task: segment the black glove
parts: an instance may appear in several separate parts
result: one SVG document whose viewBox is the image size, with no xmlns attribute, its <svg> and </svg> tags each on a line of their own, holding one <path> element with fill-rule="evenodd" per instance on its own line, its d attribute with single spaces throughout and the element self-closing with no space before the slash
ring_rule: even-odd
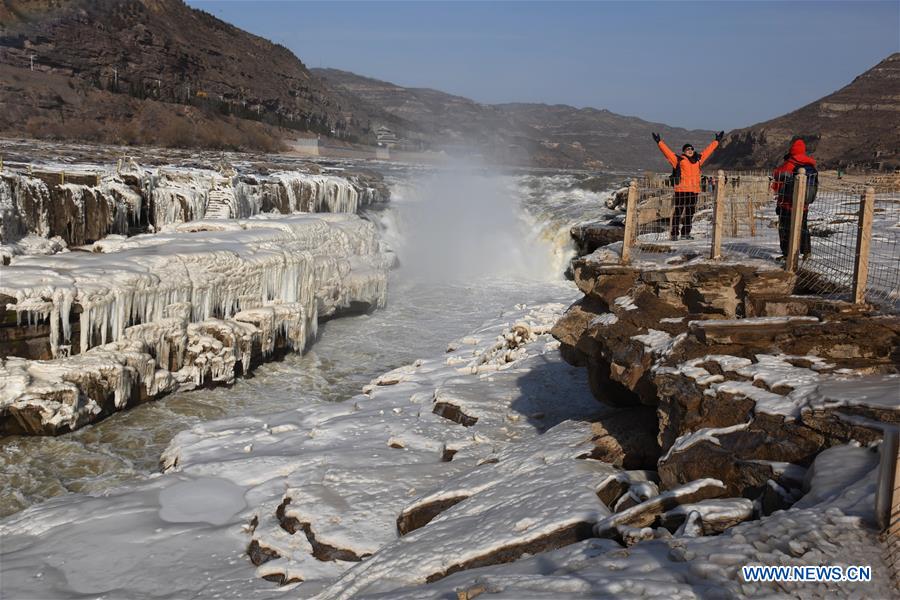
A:
<svg viewBox="0 0 900 600">
<path fill-rule="evenodd" d="M 721 143 L 724 138 L 725 131 L 719 131 L 715 136 L 715 140 L 720 143 Z"/>
<path fill-rule="evenodd" d="M 653 132 L 655 133 L 652 133 L 652 136 L 655 142 L 658 143 L 661 141 L 661 136 L 657 133 Z"/>
</svg>

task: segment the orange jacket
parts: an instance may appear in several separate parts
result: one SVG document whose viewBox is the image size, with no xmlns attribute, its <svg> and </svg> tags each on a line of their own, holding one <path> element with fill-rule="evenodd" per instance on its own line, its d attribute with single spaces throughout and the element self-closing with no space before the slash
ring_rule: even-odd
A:
<svg viewBox="0 0 900 600">
<path fill-rule="evenodd" d="M 714 140 L 699 154 L 699 159 L 694 163 L 682 155 L 681 160 L 674 153 L 661 139 L 658 144 L 659 148 L 673 168 L 680 167 L 680 177 L 674 188 L 676 192 L 688 192 L 699 193 L 701 190 L 701 168 L 718 146 L 718 142 Z"/>
</svg>

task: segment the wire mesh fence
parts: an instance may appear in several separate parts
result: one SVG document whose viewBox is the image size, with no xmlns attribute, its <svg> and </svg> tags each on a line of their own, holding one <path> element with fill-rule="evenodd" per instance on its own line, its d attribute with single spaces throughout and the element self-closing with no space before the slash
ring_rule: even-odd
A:
<svg viewBox="0 0 900 600">
<path fill-rule="evenodd" d="M 636 238 L 639 243 L 683 239 L 703 240 L 711 237 L 711 226 L 714 192 L 713 178 L 705 177 L 701 180 L 701 192 L 693 194 L 675 192 L 670 176 L 658 174 L 647 174 L 638 180 L 638 211 L 636 227 Z"/>
<path fill-rule="evenodd" d="M 861 186 L 852 185 L 841 188 L 819 191 L 814 201 L 806 207 L 806 228 L 801 233 L 801 257 L 798 267 L 797 291 L 839 299 L 850 299 L 853 291 L 855 261 L 858 242 L 861 199 L 865 191 Z M 809 243 L 802 242 L 802 238 L 808 238 Z"/>
<path fill-rule="evenodd" d="M 871 302 L 891 306 L 896 310 L 900 309 L 900 187 L 891 182 L 890 186 L 875 187 L 871 244 L 868 256 L 868 275 L 866 285 L 866 298 Z"/>
<path fill-rule="evenodd" d="M 806 206 L 805 219 L 796 219 L 800 230 L 797 266 L 797 290 L 831 299 L 866 300 L 890 310 L 900 310 L 900 179 L 895 175 L 839 178 L 833 173 L 818 173 L 816 197 Z M 768 172 L 733 171 L 704 176 L 699 194 L 686 197 L 675 192 L 668 175 L 648 173 L 636 180 L 635 192 L 634 243 L 647 251 L 682 244 L 685 239 L 699 240 L 701 246 L 712 245 L 711 253 L 715 253 L 716 218 L 720 220 L 718 227 L 722 252 L 729 255 L 740 254 L 784 263 L 790 244 L 792 214 L 790 201 L 779 200 L 775 190 L 780 186 Z M 867 202 L 871 202 L 870 225 L 863 218 Z M 865 285 L 856 282 L 864 275 Z M 794 268 L 789 259 L 787 268 Z"/>
<path fill-rule="evenodd" d="M 756 172 L 726 172 L 724 176 L 723 227 L 722 225 L 723 250 L 730 253 L 739 252 L 755 257 L 773 259 L 781 256 L 778 230 L 779 218 L 775 211 L 774 193 L 772 189 L 772 178 L 768 173 Z"/>
</svg>

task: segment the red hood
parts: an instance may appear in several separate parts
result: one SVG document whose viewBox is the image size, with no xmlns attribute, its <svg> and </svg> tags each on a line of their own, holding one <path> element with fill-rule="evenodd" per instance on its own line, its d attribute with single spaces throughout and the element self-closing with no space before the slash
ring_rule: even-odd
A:
<svg viewBox="0 0 900 600">
<path fill-rule="evenodd" d="M 804 164 L 815 165 L 816 161 L 811 157 L 806 154 L 806 143 L 801 139 L 796 139 L 791 145 L 788 153 L 790 158 L 797 163 Z"/>
</svg>

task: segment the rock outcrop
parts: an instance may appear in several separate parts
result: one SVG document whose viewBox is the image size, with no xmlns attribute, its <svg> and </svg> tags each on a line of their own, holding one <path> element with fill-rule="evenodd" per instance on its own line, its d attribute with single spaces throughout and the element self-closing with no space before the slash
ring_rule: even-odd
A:
<svg viewBox="0 0 900 600">
<path fill-rule="evenodd" d="M 373 225 L 354 215 L 295 215 L 287 217 L 190 222 L 170 233 L 119 240 L 109 252 L 73 253 L 47 257 L 29 257 L 3 269 L 0 298 L 19 325 L 3 326 L 3 338 L 20 336 L 2 348 L 28 354 L 0 359 L 0 376 L 6 383 L 0 390 L 0 434 L 55 434 L 68 431 L 135 404 L 175 390 L 228 381 L 279 351 L 302 350 L 316 332 L 318 319 L 345 309 L 372 308 L 384 305 L 390 257 L 380 252 Z"/>
<path fill-rule="evenodd" d="M 617 242 L 621 242 L 624 238 L 624 222 L 596 222 L 584 223 L 573 226 L 570 231 L 571 237 L 575 244 L 577 256 L 584 256 L 592 253 L 599 248 Z"/>
<path fill-rule="evenodd" d="M 7 172 L 0 175 L 0 252 L 6 264 L 16 252 L 16 242 L 29 235 L 47 238 L 58 237 L 70 246 L 92 243 L 110 234 L 126 235 L 159 230 L 168 225 L 207 218 L 246 218 L 260 213 L 327 212 L 356 213 L 361 207 L 388 200 L 389 193 L 380 176 L 369 171 L 347 172 L 341 176 L 302 171 L 275 171 L 264 175 L 252 172 L 222 172 L 209 169 L 145 169 L 132 164 L 111 174 L 105 165 L 80 165 L 77 171 Z"/>
<path fill-rule="evenodd" d="M 553 331 L 567 360 L 587 368 L 592 391 L 598 399 L 622 405 L 655 407 L 657 414 L 655 429 L 661 454 L 657 466 L 662 485 L 671 488 L 710 476 L 725 483 L 725 495 L 761 499 L 769 508 L 789 504 L 802 485 L 805 470 L 824 448 L 851 442 L 867 444 L 880 440 L 883 424 L 900 422 L 896 392 L 900 377 L 900 316 L 872 314 L 871 309 L 814 297 L 793 295 L 795 276 L 766 261 L 714 261 L 674 253 L 642 254 L 634 264 L 621 265 L 614 245 L 573 261 L 574 279 L 585 295 L 557 323 Z M 597 454 L 609 454 L 600 436 Z"/>
</svg>

